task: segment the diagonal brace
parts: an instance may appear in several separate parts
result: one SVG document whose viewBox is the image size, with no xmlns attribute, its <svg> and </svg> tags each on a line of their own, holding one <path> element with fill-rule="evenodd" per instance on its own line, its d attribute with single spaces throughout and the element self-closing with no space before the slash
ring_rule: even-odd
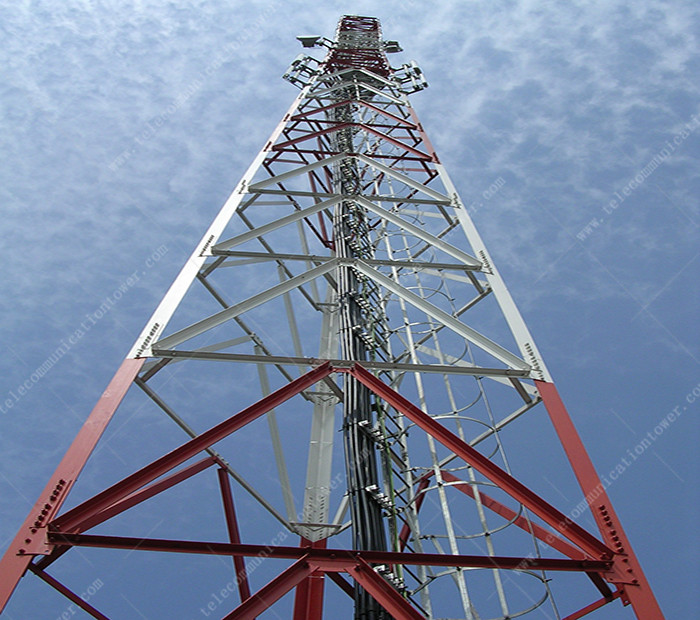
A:
<svg viewBox="0 0 700 620">
<path fill-rule="evenodd" d="M 333 370 L 328 362 L 310 371 L 200 435 L 160 458 L 56 519 L 52 524 L 55 528 L 64 531 L 69 531 L 86 519 L 104 510 L 118 501 L 176 467 L 195 455 L 278 406 L 329 375 Z"/>
<path fill-rule="evenodd" d="M 614 552 L 596 538 L 506 472 L 406 399 L 358 364 L 348 372 L 393 407 L 498 486 L 567 538 L 593 557 L 608 559 L 614 556 Z"/>
</svg>

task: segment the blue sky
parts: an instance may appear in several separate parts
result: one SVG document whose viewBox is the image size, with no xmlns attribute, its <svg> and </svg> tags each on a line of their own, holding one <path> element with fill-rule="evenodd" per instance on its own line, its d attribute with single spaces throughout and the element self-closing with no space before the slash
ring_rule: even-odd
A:
<svg viewBox="0 0 700 620">
<path fill-rule="evenodd" d="M 4 267 L 1 332 L 5 351 L 0 400 L 0 547 L 8 543 L 84 419 L 191 250 L 297 92 L 279 77 L 301 49 L 294 36 L 310 32 L 332 36 L 340 14 L 361 13 L 381 18 L 386 39 L 398 39 L 423 70 L 431 87 L 411 99 L 431 140 L 457 186 L 529 326 L 601 475 L 613 471 L 649 432 L 655 440 L 607 489 L 668 618 L 690 617 L 698 605 L 694 508 L 698 503 L 697 416 L 700 400 L 698 314 L 698 211 L 700 147 L 700 11 L 693 2 L 374 2 L 66 2 L 17 2 L 1 6 L 0 158 Z M 566 512 L 579 502 L 575 488 L 561 486 L 556 475 L 538 471 L 539 451 L 558 450 L 545 430 L 540 445 L 522 445 L 513 467 Z M 8 609 L 7 618 L 28 618 L 29 603 L 38 603 L 48 619 L 68 605 L 30 576 Z M 98 454 L 109 461 L 130 461 L 129 437 L 152 427 L 137 418 L 117 423 L 114 441 Z M 15 398 L 19 386 L 73 335 L 68 352 L 21 397 Z M 106 583 L 99 596 L 119 597 L 118 583 L 98 574 Z M 616 606 L 590 617 L 620 618 L 624 612 Z M 677 417 L 661 434 L 654 430 L 676 407 Z M 183 617 L 200 617 L 201 595 Z M 109 310 L 95 318 L 107 299 Z"/>
</svg>

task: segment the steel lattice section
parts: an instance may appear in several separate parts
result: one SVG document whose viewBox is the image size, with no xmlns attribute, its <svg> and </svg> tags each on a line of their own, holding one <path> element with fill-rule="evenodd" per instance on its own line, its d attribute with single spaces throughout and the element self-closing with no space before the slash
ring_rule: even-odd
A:
<svg viewBox="0 0 700 620">
<path fill-rule="evenodd" d="M 547 606 L 548 613 L 572 620 L 617 599 L 632 606 L 638 618 L 663 618 L 604 490 L 589 503 L 601 536 L 590 534 L 511 474 L 503 432 L 535 406 L 546 407 L 585 496 L 601 486 L 536 345 L 407 97 L 427 85 L 415 62 L 392 68 L 386 54 L 399 44 L 383 41 L 378 19 L 344 15 L 333 40 L 310 37 L 327 51 L 325 58 L 298 57 L 285 75 L 301 92 L 220 211 L 143 330 L 1 562 L 3 606 L 27 568 L 95 617 L 105 617 L 46 572 L 55 561 L 70 562 L 72 547 L 231 556 L 239 601 L 226 612 L 225 618 L 255 618 L 294 590 L 293 618 L 323 618 L 326 583 L 351 597 L 355 618 L 514 618 Z M 95 495 L 61 513 L 61 508 L 90 454 L 130 388 L 176 423 L 188 440 Z M 226 526 L 220 541 L 90 534 L 183 483 L 214 476 Z M 550 579 L 557 572 L 575 573 L 591 593 L 590 604 L 576 611 L 552 595 Z M 264 543 L 265 533 L 241 528 L 241 497 L 260 514 L 260 526 L 272 524 L 299 538 L 299 547 Z M 271 581 L 258 587 L 243 560 L 267 556 L 289 562 Z M 169 380 L 180 367 L 197 393 L 196 399 L 172 390 Z M 260 483 L 260 468 L 274 462 L 275 488 Z M 239 456 L 257 450 L 260 456 L 251 460 Z"/>
</svg>

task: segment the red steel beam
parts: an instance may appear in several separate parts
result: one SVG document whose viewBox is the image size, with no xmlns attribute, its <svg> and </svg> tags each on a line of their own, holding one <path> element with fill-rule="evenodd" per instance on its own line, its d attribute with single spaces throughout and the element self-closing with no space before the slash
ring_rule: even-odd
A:
<svg viewBox="0 0 700 620">
<path fill-rule="evenodd" d="M 166 473 L 232 433 L 258 418 L 329 375 L 333 370 L 330 363 L 326 362 L 265 397 L 257 402 L 160 458 L 109 488 L 64 514 L 53 522 L 54 527 L 63 531 L 69 531 L 84 520 L 91 517 Z"/>
<path fill-rule="evenodd" d="M 132 494 L 89 519 L 79 524 L 73 531 L 77 533 L 91 528 L 107 520 L 194 475 L 206 469 L 217 462 L 216 457 L 207 457 L 167 477 Z M 53 548 L 51 553 L 32 565 L 38 569 L 45 569 L 64 554 L 70 548 L 57 546 Z"/>
<path fill-rule="evenodd" d="M 401 141 L 375 129 L 365 123 L 347 122 L 334 126 L 311 132 L 300 137 L 276 144 L 271 149 L 275 151 L 280 151 L 297 144 L 319 136 L 338 131 L 351 126 L 362 128 L 396 146 L 414 154 L 422 161 L 431 161 L 431 156 Z"/>
<path fill-rule="evenodd" d="M 125 359 L 110 382 L 107 388 L 98 401 L 57 468 L 0 562 L 0 614 L 5 607 L 13 591 L 32 560 L 32 554 L 45 554 L 51 551 L 44 543 L 45 524 L 55 515 L 65 500 L 67 495 L 133 381 L 144 364 L 145 359 Z"/>
<path fill-rule="evenodd" d="M 429 477 L 424 477 L 420 481 L 416 494 L 417 498 L 415 504 L 415 510 L 416 514 L 419 512 L 426 495 L 422 492 L 429 486 Z M 399 547 L 402 551 L 406 547 L 411 530 L 409 523 L 407 521 L 403 526 L 399 536 Z"/>
<path fill-rule="evenodd" d="M 613 564 L 612 560 L 579 560 L 552 558 L 532 558 L 493 556 L 456 555 L 433 553 L 412 553 L 381 551 L 364 551 L 241 544 L 127 537 L 49 532 L 48 539 L 52 544 L 64 544 L 74 546 L 213 555 L 239 555 L 249 557 L 257 556 L 293 560 L 303 557 L 316 561 L 344 563 L 361 558 L 373 564 L 391 564 L 483 568 L 522 569 L 607 573 Z"/>
<path fill-rule="evenodd" d="M 299 137 L 275 144 L 272 148 L 273 151 L 279 151 L 284 149 L 289 146 L 330 133 L 336 132 L 340 130 L 356 124 L 357 123 L 343 123 L 339 125 L 310 132 L 309 133 Z"/>
<path fill-rule="evenodd" d="M 473 467 L 567 538 L 593 557 L 610 558 L 614 555 L 613 551 L 585 530 L 498 466 L 418 408 L 409 401 L 358 364 L 356 364 L 347 371 L 398 411 L 403 414 L 430 435 Z"/>
<path fill-rule="evenodd" d="M 620 591 L 616 591 L 611 597 L 604 597 L 590 604 L 574 613 L 569 615 L 561 620 L 577 620 L 594 611 L 602 607 L 615 599 L 620 597 Z"/>
<path fill-rule="evenodd" d="M 78 525 L 75 529 L 75 533 L 89 529 L 115 516 L 123 511 L 200 472 L 217 462 L 214 457 L 207 457 L 139 491 L 132 494 L 126 498 Z M 44 570 L 71 548 L 56 546 L 49 555 L 43 557 L 32 565 Z"/>
<path fill-rule="evenodd" d="M 581 551 L 547 530 L 517 514 L 516 512 L 481 491 L 479 495 L 482 505 L 488 508 L 539 539 L 553 548 L 573 559 L 583 559 L 586 555 Z M 441 471 L 443 480 L 454 483 L 462 483 L 454 485 L 457 490 L 475 499 L 474 492 L 471 485 L 446 471 Z M 430 472 L 420 479 L 416 503 L 416 511 L 419 511 L 425 496 L 425 491 L 434 472 Z M 589 572 L 588 575 L 604 597 L 609 597 L 612 591 L 599 573 Z M 402 529 L 399 539 L 401 550 L 405 547 L 411 529 L 407 522 Z"/>
<path fill-rule="evenodd" d="M 49 538 L 52 543 L 91 547 L 129 549 L 145 551 L 174 552 L 213 555 L 254 556 L 296 560 L 296 563 L 257 593 L 247 599 L 226 618 L 242 618 L 252 620 L 294 587 L 299 588 L 295 603 L 294 618 L 308 620 L 322 618 L 322 592 L 311 601 L 313 585 L 303 583 L 312 577 L 322 578 L 326 573 L 350 595 L 352 589 L 346 581 L 333 577 L 334 572 L 345 571 L 377 600 L 395 618 L 410 620 L 422 617 L 398 593 L 388 582 L 374 571 L 369 564 L 452 566 L 479 568 L 523 569 L 569 571 L 605 574 L 611 569 L 612 561 L 551 559 L 545 558 L 521 558 L 410 553 L 329 549 L 319 547 L 286 547 L 225 543 L 129 538 L 75 534 L 50 533 Z"/>
<path fill-rule="evenodd" d="M 345 560 L 316 560 L 303 556 L 251 597 L 221 620 L 253 620 L 256 616 L 265 611 L 294 587 L 299 587 L 304 580 L 315 574 L 322 575 L 327 572 L 345 571 L 354 579 L 396 620 L 424 620 L 424 616 L 416 611 L 384 578 L 377 574 L 367 562 L 360 558 L 351 561 Z M 315 616 L 299 616 L 305 620 L 310 620 Z"/>
<path fill-rule="evenodd" d="M 314 572 L 307 577 L 304 581 L 297 586 L 295 594 L 295 599 L 293 616 L 293 620 L 322 620 L 323 614 L 324 572 Z M 302 538 L 300 542 L 301 549 L 316 548 L 325 549 L 327 544 L 327 539 L 313 542 L 306 539 Z"/>
<path fill-rule="evenodd" d="M 396 620 L 425 620 L 425 617 L 413 608 L 388 581 L 374 571 L 370 565 L 360 557 L 352 569 L 347 571 L 354 580 L 359 584 Z"/>
<path fill-rule="evenodd" d="M 530 521 L 488 495 L 480 491 L 479 495 L 482 505 L 503 517 L 525 531 L 532 534 L 541 541 L 573 559 L 583 559 L 584 555 L 579 549 L 569 544 L 553 533 Z M 443 479 L 449 482 L 461 482 L 454 487 L 459 491 L 475 499 L 472 486 L 449 472 L 441 471 Z"/>
<path fill-rule="evenodd" d="M 79 596 L 47 573 L 31 564 L 28 569 L 75 604 L 93 617 L 99 620 L 110 620 L 108 618 Z M 71 616 L 75 613 L 73 609 Z"/>
<path fill-rule="evenodd" d="M 341 574 L 336 572 L 328 572 L 327 574 L 328 578 L 338 585 L 349 597 L 354 599 L 354 589 L 352 585 L 347 581 L 343 578 Z"/>
<path fill-rule="evenodd" d="M 423 164 L 432 161 L 423 157 L 419 157 L 404 155 L 398 156 L 395 154 L 369 153 L 363 153 L 366 157 L 374 159 L 389 159 L 396 163 L 400 161 L 414 161 Z M 298 155 L 305 154 L 312 154 L 318 157 L 326 157 L 340 154 L 340 151 L 330 150 L 330 148 L 308 149 L 297 149 L 291 150 L 278 151 L 280 155 L 285 152 Z M 281 158 L 275 161 L 279 162 L 299 164 L 301 162 L 294 160 Z M 406 169 L 423 173 L 424 169 L 418 168 Z M 342 151 L 351 156 L 357 153 L 346 151 Z M 428 182 L 438 174 L 436 173 L 429 178 Z M 386 164 L 391 166 L 392 164 Z"/>
<path fill-rule="evenodd" d="M 345 122 L 341 120 L 323 119 L 311 119 L 305 120 L 301 119 L 295 121 L 292 125 L 285 130 L 285 136 L 291 138 L 294 132 L 304 134 L 322 129 L 324 126 L 338 126 Z M 367 127 L 395 130 L 403 130 L 407 132 L 408 136 L 415 140 L 416 144 L 420 143 L 420 139 L 415 137 L 412 132 L 415 128 L 400 126 L 396 123 L 382 122 L 378 122 L 374 120 L 363 122 Z"/>
<path fill-rule="evenodd" d="M 417 129 L 417 125 L 404 118 L 395 115 L 364 100 L 353 99 L 353 100 L 348 99 L 342 101 L 311 109 L 307 112 L 298 112 L 293 116 L 289 120 L 300 121 L 304 121 L 309 122 L 308 117 L 321 112 L 341 106 L 352 104 L 361 105 L 378 113 L 410 129 Z M 324 119 L 318 122 L 324 122 Z"/>
<path fill-rule="evenodd" d="M 424 144 L 431 156 L 432 161 L 438 164 L 440 163 L 439 158 L 429 138 L 424 130 L 416 113 L 413 107 L 408 106 L 408 110 L 411 117 L 416 125 L 417 125 L 419 134 L 420 134 Z"/>
<path fill-rule="evenodd" d="M 227 469 L 219 468 L 217 472 L 222 495 L 225 515 L 230 542 L 234 544 L 240 544 L 241 540 L 235 509 L 232 490 L 230 484 L 229 475 Z M 242 602 L 251 596 L 248 576 L 244 561 L 242 556 L 233 556 L 233 564 L 240 597 Z"/>
<path fill-rule="evenodd" d="M 621 572 L 627 576 L 626 583 L 623 587 L 624 593 L 628 598 L 638 618 L 645 620 L 663 620 L 663 615 L 618 517 L 613 509 L 612 504 L 577 431 L 553 383 L 535 380 L 535 384 L 543 400 L 544 404 L 587 502 L 604 539 L 621 555 L 616 563 L 620 565 Z"/>
<path fill-rule="evenodd" d="M 245 600 L 234 610 L 221 620 L 253 620 L 270 607 L 278 600 L 301 582 L 314 571 L 315 567 L 311 566 L 305 557 L 302 557 L 252 596 Z"/>
<path fill-rule="evenodd" d="M 296 586 L 295 591 L 294 606 L 292 616 L 292 620 L 306 620 L 309 613 L 309 609 L 311 604 L 309 593 L 310 580 L 314 572 L 304 579 Z"/>
<path fill-rule="evenodd" d="M 132 494 L 76 526 L 73 531 L 78 532 L 87 530 L 154 496 L 203 471 L 218 462 L 214 457 L 207 457 L 164 478 Z"/>
<path fill-rule="evenodd" d="M 154 483 L 118 502 L 91 518 L 81 523 L 72 532 L 77 533 L 90 529 L 132 507 L 202 471 L 219 461 L 214 457 L 207 457 Z M 64 554 L 70 547 L 55 546 L 50 555 L 43 557 L 31 566 L 44 570 Z"/>
</svg>

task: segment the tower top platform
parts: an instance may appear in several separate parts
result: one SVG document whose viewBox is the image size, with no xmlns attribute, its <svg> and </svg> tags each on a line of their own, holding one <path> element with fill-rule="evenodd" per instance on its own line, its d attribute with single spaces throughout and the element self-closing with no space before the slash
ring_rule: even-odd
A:
<svg viewBox="0 0 700 620">
<path fill-rule="evenodd" d="M 385 50 L 385 44 L 382 40 L 380 23 L 378 18 L 346 15 L 339 20 L 336 32 L 336 39 L 327 56 L 324 63 L 329 72 L 335 72 L 350 68 L 365 69 L 384 77 L 389 76 L 392 72 Z"/>
</svg>

